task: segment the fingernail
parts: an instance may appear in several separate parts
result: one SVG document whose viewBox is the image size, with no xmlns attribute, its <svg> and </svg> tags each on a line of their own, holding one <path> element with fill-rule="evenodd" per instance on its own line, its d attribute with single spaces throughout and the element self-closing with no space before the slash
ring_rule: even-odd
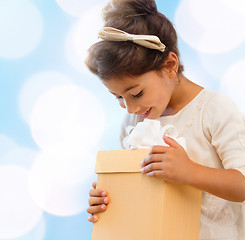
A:
<svg viewBox="0 0 245 240">
<path fill-rule="evenodd" d="M 146 169 L 142 168 L 141 171 L 141 173 L 144 173 L 144 170 Z"/>
<path fill-rule="evenodd" d="M 105 204 L 108 204 L 109 200 L 108 198 L 105 198 L 104 201 Z"/>
<path fill-rule="evenodd" d="M 144 159 L 141 163 L 141 166 L 145 165 L 144 164 Z"/>
<path fill-rule="evenodd" d="M 97 217 L 99 216 L 95 215 L 93 217 L 95 221 L 99 218 Z"/>
<path fill-rule="evenodd" d="M 106 208 L 105 204 L 104 206 L 103 204 L 101 207 L 102 210 L 105 210 Z"/>
<path fill-rule="evenodd" d="M 102 196 L 105 197 L 106 196 L 106 192 L 102 192 Z"/>
</svg>

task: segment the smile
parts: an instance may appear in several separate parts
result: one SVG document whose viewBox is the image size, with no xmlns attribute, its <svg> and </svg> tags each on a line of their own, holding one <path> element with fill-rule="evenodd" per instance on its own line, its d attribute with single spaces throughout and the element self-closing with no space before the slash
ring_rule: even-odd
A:
<svg viewBox="0 0 245 240">
<path fill-rule="evenodd" d="M 138 114 L 141 116 L 139 117 L 146 118 L 148 117 L 150 113 L 152 108 L 148 109 L 145 113 L 142 114 Z"/>
</svg>

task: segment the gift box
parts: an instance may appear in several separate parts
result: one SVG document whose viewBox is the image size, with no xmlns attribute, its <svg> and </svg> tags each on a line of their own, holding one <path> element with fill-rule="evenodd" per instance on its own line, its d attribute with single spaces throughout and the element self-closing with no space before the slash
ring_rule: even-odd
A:
<svg viewBox="0 0 245 240">
<path fill-rule="evenodd" d="M 199 190 L 190 186 L 170 183 L 162 179 L 149 177 L 141 173 L 141 161 L 146 158 L 150 150 L 148 147 L 143 149 L 102 151 L 98 152 L 95 171 L 98 175 L 97 184 L 97 188 L 105 190 L 107 193 L 110 201 L 105 212 L 98 214 L 99 218 L 98 222 L 93 223 L 92 240 L 198 240 L 199 238 L 201 199 L 202 192 Z"/>
</svg>

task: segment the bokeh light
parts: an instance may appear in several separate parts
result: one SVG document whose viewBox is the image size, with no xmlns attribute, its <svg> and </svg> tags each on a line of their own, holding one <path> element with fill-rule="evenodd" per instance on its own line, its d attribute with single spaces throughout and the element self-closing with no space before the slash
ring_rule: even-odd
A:
<svg viewBox="0 0 245 240">
<path fill-rule="evenodd" d="M 2 156 L 12 149 L 16 147 L 17 147 L 17 145 L 14 140 L 13 140 L 9 137 L 5 135 L 1 134 L 0 135 L 0 156 L 2 159 Z"/>
<path fill-rule="evenodd" d="M 19 237 L 13 238 L 10 239 L 12 240 L 44 240 L 46 228 L 46 223 L 44 219 L 44 217 L 41 218 L 41 219 L 33 229 L 27 233 Z M 8 240 L 11 238 L 0 238 L 2 240 Z"/>
<path fill-rule="evenodd" d="M 208 53 L 220 53 L 224 52 L 229 51 L 240 45 L 245 39 L 245 32 L 241 30 L 240 26 L 245 24 L 245 18 L 243 14 L 239 14 L 237 11 L 233 11 L 223 4 L 218 0 L 184 0 L 180 2 L 180 3 L 178 8 L 176 12 L 175 21 L 177 30 L 184 41 L 192 47 L 201 52 Z M 216 16 L 218 11 L 218 17 Z"/>
<path fill-rule="evenodd" d="M 101 10 L 105 5 L 100 4 L 96 5 L 88 11 L 81 17 L 79 21 L 74 24 L 69 33 L 66 40 L 65 45 L 67 57 L 71 65 L 78 71 L 83 73 L 90 74 L 89 71 L 84 62 L 87 55 L 87 51 L 90 46 L 98 41 L 98 32 L 102 29 L 103 23 L 102 21 Z"/>
<path fill-rule="evenodd" d="M 245 14 L 245 1 L 243 0 L 219 0 L 217 0 L 226 6 L 230 9 L 234 10 L 240 13 Z"/>
<path fill-rule="evenodd" d="M 5 152 L 1 157 L 1 165 L 15 165 L 20 166 L 24 168 L 29 169 L 32 164 L 34 161 L 37 155 L 37 152 L 32 149 L 25 147 L 15 146 L 17 147 L 14 147 Z"/>
<path fill-rule="evenodd" d="M 105 114 L 102 105 L 96 97 L 86 89 L 73 85 L 65 85 L 51 89 L 44 93 L 37 102 L 32 113 L 30 125 L 33 137 L 37 144 L 43 149 L 48 148 L 51 146 L 64 144 L 68 146 L 79 146 L 84 149 L 91 149 L 97 144 L 105 128 Z"/>
<path fill-rule="evenodd" d="M 20 237 L 12 239 L 10 240 L 44 240 L 46 228 L 46 223 L 43 217 L 42 217 L 40 221 L 38 223 L 31 231 L 24 235 Z M 3 239 L 6 240 L 8 239 Z"/>
<path fill-rule="evenodd" d="M 80 149 L 75 147 L 71 148 L 67 148 L 67 146 L 56 146 L 42 152 L 38 157 L 32 167 L 30 173 L 30 180 L 29 182 L 31 194 L 34 201 L 45 211 L 58 216 L 69 216 L 77 214 L 85 210 L 87 206 L 87 201 L 84 201 L 84 188 L 88 180 L 92 177 L 96 158 L 95 154 L 91 154 L 83 150 L 81 145 Z M 86 190 L 86 196 L 88 193 Z"/>
<path fill-rule="evenodd" d="M 10 59 L 14 59 L 26 56 L 36 48 L 39 43 L 42 36 L 43 30 L 43 24 L 42 17 L 39 11 L 30 1 L 26 0 L 0 0 L 0 31 L 1 35 L 0 40 L 0 57 Z"/>
<path fill-rule="evenodd" d="M 26 81 L 23 85 L 21 91 L 20 89 L 19 102 L 19 106 L 20 112 L 24 120 L 28 123 L 29 123 L 30 119 L 31 112 L 32 112 L 35 104 L 40 96 L 45 92 L 50 89 L 58 86 L 67 84 L 71 84 L 72 82 L 68 77 L 58 72 L 54 71 L 46 71 L 44 72 L 36 73 L 36 74 L 32 76 L 28 79 Z"/>
<path fill-rule="evenodd" d="M 107 0 L 92 0 L 88 1 L 74 0 L 56 0 L 57 4 L 66 12 L 71 15 L 76 17 L 80 17 L 91 8 L 98 4 L 107 5 L 105 4 L 109 1 Z"/>
<path fill-rule="evenodd" d="M 220 87 L 220 91 L 225 94 L 231 97 L 239 107 L 241 112 L 245 113 L 245 105 L 240 103 L 245 103 L 245 99 L 244 88 L 244 80 L 242 76 L 244 75 L 245 63 L 245 59 L 234 64 L 228 69 L 224 75 L 223 79 L 221 80 Z"/>
<path fill-rule="evenodd" d="M 0 196 L 1 194 L 0 203 L 0 227 L 0 238 L 15 238 L 25 234 L 35 227 L 35 226 L 40 220 L 42 216 L 42 212 L 40 208 L 31 200 L 28 189 L 28 172 L 23 168 L 14 165 L 12 166 L 0 166 Z"/>
</svg>

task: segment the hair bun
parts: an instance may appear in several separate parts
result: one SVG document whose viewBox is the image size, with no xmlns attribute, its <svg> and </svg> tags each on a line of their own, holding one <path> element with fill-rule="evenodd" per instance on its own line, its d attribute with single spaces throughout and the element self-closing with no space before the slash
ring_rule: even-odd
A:
<svg viewBox="0 0 245 240">
<path fill-rule="evenodd" d="M 157 7 L 155 1 L 153 0 L 132 0 L 127 2 L 127 4 L 131 6 L 135 11 L 138 14 L 154 14 L 158 13 Z"/>
<path fill-rule="evenodd" d="M 105 8 L 104 7 L 103 15 L 105 22 L 105 23 L 110 22 L 114 22 L 118 19 L 123 17 L 124 18 L 134 17 L 138 15 L 148 15 L 157 14 L 158 12 L 156 4 L 154 0 L 111 0 Z"/>
</svg>

